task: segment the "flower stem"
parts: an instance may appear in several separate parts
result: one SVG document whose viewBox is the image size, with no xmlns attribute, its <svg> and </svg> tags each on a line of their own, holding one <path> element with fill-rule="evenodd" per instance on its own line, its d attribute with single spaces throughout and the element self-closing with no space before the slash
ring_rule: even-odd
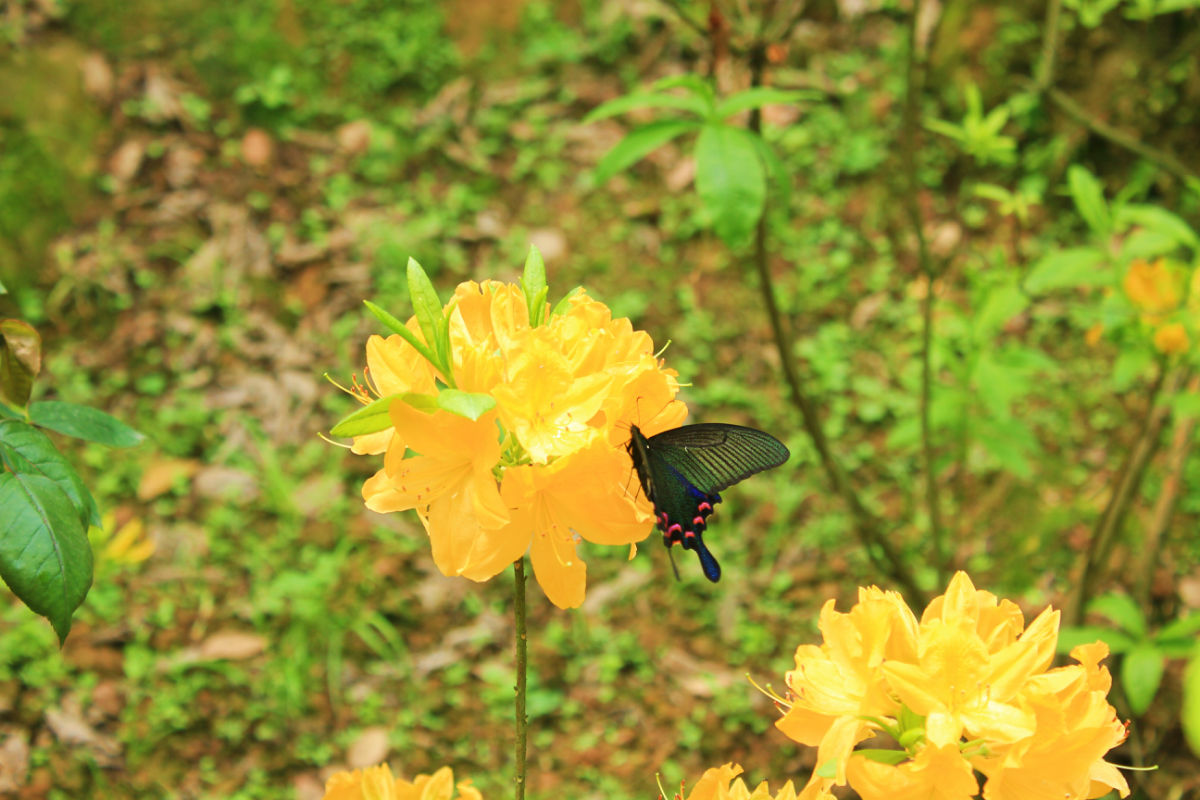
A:
<svg viewBox="0 0 1200 800">
<path fill-rule="evenodd" d="M 527 649 L 525 580 L 524 555 L 514 562 L 514 608 L 516 633 L 515 640 L 516 671 L 515 706 L 516 741 L 515 748 L 516 772 L 515 779 L 517 800 L 524 800 L 526 780 L 527 730 L 526 703 L 527 689 Z"/>
</svg>

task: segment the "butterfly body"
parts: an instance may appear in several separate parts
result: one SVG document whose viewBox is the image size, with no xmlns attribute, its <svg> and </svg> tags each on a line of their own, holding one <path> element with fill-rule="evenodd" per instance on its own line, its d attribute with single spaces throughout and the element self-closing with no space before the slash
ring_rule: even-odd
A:
<svg viewBox="0 0 1200 800">
<path fill-rule="evenodd" d="M 721 502 L 720 491 L 755 473 L 783 464 L 789 456 L 787 448 L 773 436 L 752 428 L 718 423 L 707 423 L 680 427 L 646 437 L 637 426 L 631 426 L 631 438 L 627 447 L 642 487 L 653 505 L 657 524 L 668 548 L 677 543 L 697 553 L 705 576 L 716 583 L 722 574 L 718 563 L 703 541 L 703 534 L 716 504 Z"/>
</svg>

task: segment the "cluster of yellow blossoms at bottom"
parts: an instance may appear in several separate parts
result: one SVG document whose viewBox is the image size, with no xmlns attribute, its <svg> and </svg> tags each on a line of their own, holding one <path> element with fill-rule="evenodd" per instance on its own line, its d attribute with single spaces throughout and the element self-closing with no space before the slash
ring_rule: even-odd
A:
<svg viewBox="0 0 1200 800">
<path fill-rule="evenodd" d="M 456 787 L 458 800 L 482 800 L 482 795 L 472 787 L 470 780 L 464 780 L 455 785 L 450 767 L 443 767 L 431 775 L 418 775 L 412 782 L 399 778 L 394 778 L 387 763 L 362 770 L 336 773 L 327 780 L 324 800 L 454 800 Z"/>
<path fill-rule="evenodd" d="M 927 797 L 970 798 L 980 793 L 976 772 L 985 776 L 984 796 L 991 800 L 1076 800 L 1099 797 L 1115 788 L 1124 797 L 1130 793 L 1123 775 L 1102 756 L 1125 739 L 1126 731 L 1106 697 L 1112 678 L 1100 661 L 1109 653 L 1103 642 L 1077 647 L 1071 653 L 1077 664 L 1050 670 L 1057 640 L 1060 612 L 1047 608 L 1026 627 L 1018 606 L 974 587 L 966 573 L 954 576 L 945 595 L 934 599 L 918 621 L 898 594 L 873 587 L 859 590 L 859 602 L 846 613 L 836 612 L 832 599 L 822 608 L 819 625 L 825 644 L 800 646 L 795 654 L 796 669 L 787 673 L 788 697 L 777 700 L 787 710 L 776 726 L 794 741 L 818 747 L 817 770 L 802 796 L 823 797 L 833 785 L 849 785 L 866 800 Z M 889 735 L 903 750 L 855 750 L 857 744 L 879 736 L 884 748 Z"/>
</svg>

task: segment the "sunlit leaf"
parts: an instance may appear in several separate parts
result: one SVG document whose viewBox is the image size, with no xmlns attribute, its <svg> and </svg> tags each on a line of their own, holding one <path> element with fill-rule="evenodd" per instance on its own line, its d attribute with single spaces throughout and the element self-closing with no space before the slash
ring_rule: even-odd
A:
<svg viewBox="0 0 1200 800">
<path fill-rule="evenodd" d="M 1124 630 L 1139 637 L 1145 636 L 1147 632 L 1146 620 L 1140 606 L 1127 594 L 1112 593 L 1095 598 L 1088 606 L 1088 611 L 1106 617 Z"/>
<path fill-rule="evenodd" d="M 97 409 L 72 403 L 57 401 L 40 401 L 31 404 L 29 408 L 30 419 L 37 425 L 73 437 L 121 448 L 136 446 L 146 439 L 143 434 L 114 417 Z"/>
<path fill-rule="evenodd" d="M 0 321 L 0 398 L 18 407 L 23 407 L 28 403 L 32 390 L 33 380 L 41 370 L 41 337 L 32 326 L 22 320 L 5 319 Z"/>
<path fill-rule="evenodd" d="M 614 175 L 624 170 L 654 150 L 682 134 L 699 129 L 701 123 L 688 120 L 661 120 L 635 128 L 602 157 L 594 172 L 594 179 L 597 185 L 603 184 Z"/>
<path fill-rule="evenodd" d="M 442 409 L 474 421 L 495 407 L 496 401 L 491 395 L 480 393 L 470 393 L 452 389 L 444 389 L 437 395 L 437 405 Z"/>
<path fill-rule="evenodd" d="M 1058 250 L 1048 254 L 1035 263 L 1024 282 L 1025 290 L 1035 294 L 1065 288 L 1095 287 L 1110 284 L 1112 279 L 1107 257 L 1103 252 L 1095 248 L 1086 247 Z"/>
<path fill-rule="evenodd" d="M 819 100 L 823 97 L 820 93 L 811 91 L 784 90 L 772 87 L 759 86 L 742 91 L 724 98 L 718 103 L 713 114 L 715 119 L 720 120 L 743 111 L 769 104 L 792 105 L 807 100 Z"/>
<path fill-rule="evenodd" d="M 1068 180 L 1069 190 L 1077 209 L 1092 232 L 1099 237 L 1106 238 L 1113 233 L 1111 217 L 1101 183 L 1085 168 L 1077 164 L 1071 166 L 1068 171 Z"/>
<path fill-rule="evenodd" d="M 49 437 L 33 426 L 20 421 L 2 420 L 0 424 L 0 464 L 9 472 L 40 475 L 54 481 L 67 495 L 76 508 L 82 524 L 99 524 L 100 516 L 94 500 L 75 469 L 67 459 L 60 454 Z"/>
<path fill-rule="evenodd" d="M 1139 716 L 1148 709 L 1156 694 L 1161 683 L 1165 665 L 1165 657 L 1151 645 L 1141 645 L 1124 654 L 1120 670 L 1121 683 L 1132 712 Z"/>
<path fill-rule="evenodd" d="M 1194 648 L 1189 662 L 1184 673 L 1182 691 L 1182 704 L 1180 717 L 1186 740 L 1194 755 L 1200 758 L 1200 643 Z"/>
<path fill-rule="evenodd" d="M 748 240 L 763 212 L 766 194 L 766 184 L 763 164 L 759 157 L 753 134 L 742 128 L 725 125 L 706 125 L 699 135 L 696 148 L 696 188 L 703 202 L 712 214 L 716 233 L 731 246 L 740 246 Z"/>
<path fill-rule="evenodd" d="M 583 118 L 583 123 L 587 124 L 642 108 L 659 108 L 683 111 L 706 117 L 710 110 L 703 98 L 695 94 L 670 94 L 663 92 L 636 92 L 616 98 L 600 105 Z"/>
</svg>

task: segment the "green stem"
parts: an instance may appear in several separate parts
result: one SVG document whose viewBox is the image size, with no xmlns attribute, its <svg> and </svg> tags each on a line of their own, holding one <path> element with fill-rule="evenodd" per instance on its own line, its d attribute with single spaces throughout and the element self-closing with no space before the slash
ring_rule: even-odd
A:
<svg viewBox="0 0 1200 800">
<path fill-rule="evenodd" d="M 936 273 L 925 235 L 919 200 L 916 136 L 918 124 L 921 73 L 918 55 L 918 26 L 921 10 L 921 0 L 914 0 L 909 22 L 905 101 L 903 111 L 901 150 L 903 165 L 905 207 L 916 238 L 918 263 L 926 282 L 926 290 L 922 305 L 922 317 L 920 423 L 925 494 L 934 564 L 939 586 L 945 584 L 949 562 L 944 529 L 941 518 L 939 488 L 937 482 L 930 416 L 932 403 L 933 371 L 931 354 L 934 324 L 935 283 Z"/>
<path fill-rule="evenodd" d="M 515 641 L 516 671 L 515 706 L 516 740 L 515 750 L 516 770 L 515 783 L 517 800 L 524 800 L 526 784 L 527 728 L 526 706 L 527 688 L 527 648 L 526 605 L 524 555 L 514 563 L 514 607 L 516 634 Z"/>
</svg>

